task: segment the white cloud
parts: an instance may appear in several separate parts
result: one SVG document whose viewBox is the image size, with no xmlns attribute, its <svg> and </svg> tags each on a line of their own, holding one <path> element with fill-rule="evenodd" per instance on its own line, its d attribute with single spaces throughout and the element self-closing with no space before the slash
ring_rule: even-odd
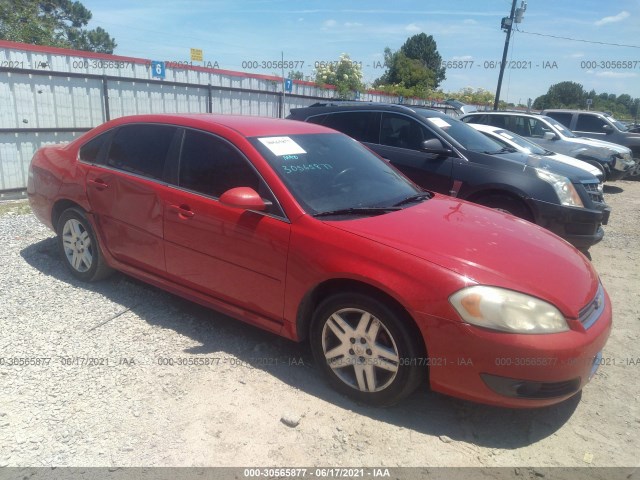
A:
<svg viewBox="0 0 640 480">
<path fill-rule="evenodd" d="M 362 23 L 354 22 L 346 22 L 345 21 L 344 26 L 350 28 L 356 27 L 360 27 L 364 25 Z"/>
<path fill-rule="evenodd" d="M 463 22 L 463 24 L 470 25 L 474 25 L 478 23 L 476 20 L 472 19 L 465 19 Z"/>
<path fill-rule="evenodd" d="M 463 55 L 465 56 L 454 56 L 450 59 L 452 60 L 457 61 L 469 61 L 473 60 L 473 56 L 467 55 Z"/>
<path fill-rule="evenodd" d="M 417 25 L 415 23 L 411 23 L 405 27 L 405 30 L 409 32 L 420 32 L 421 30 L 421 28 Z"/>
<path fill-rule="evenodd" d="M 328 28 L 335 27 L 337 24 L 336 20 L 332 19 L 330 19 L 323 22 L 323 27 Z"/>
<path fill-rule="evenodd" d="M 612 78 L 633 78 L 638 77 L 638 73 L 628 72 L 619 72 L 607 71 L 603 71 L 595 74 L 597 77 Z"/>
<path fill-rule="evenodd" d="M 581 52 L 577 52 L 570 55 L 569 54 L 569 58 L 582 58 L 586 55 L 585 54 Z"/>
<path fill-rule="evenodd" d="M 611 16 L 605 17 L 599 20 L 594 23 L 596 26 L 601 26 L 606 24 L 619 22 L 624 20 L 629 17 L 630 17 L 630 13 L 626 11 L 623 11 L 618 14 L 614 16 Z"/>
</svg>

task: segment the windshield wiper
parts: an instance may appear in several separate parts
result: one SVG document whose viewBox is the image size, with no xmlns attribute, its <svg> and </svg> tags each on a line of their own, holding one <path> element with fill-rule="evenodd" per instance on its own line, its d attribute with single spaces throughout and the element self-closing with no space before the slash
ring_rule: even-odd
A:
<svg viewBox="0 0 640 480">
<path fill-rule="evenodd" d="M 410 196 L 394 204 L 393 207 L 397 207 L 410 203 L 422 200 L 426 200 L 432 198 L 432 194 L 428 192 L 422 192 Z"/>
<path fill-rule="evenodd" d="M 395 211 L 401 210 L 401 208 L 394 206 L 390 207 L 355 207 L 340 209 L 329 211 L 317 213 L 312 216 L 317 217 L 332 216 L 341 215 L 378 215 L 390 212 Z"/>
<path fill-rule="evenodd" d="M 517 150 L 513 148 L 508 147 L 504 147 L 500 149 L 501 150 L 490 152 L 492 151 L 484 151 L 483 153 L 487 154 L 492 155 L 507 153 L 513 153 L 517 152 Z"/>
</svg>

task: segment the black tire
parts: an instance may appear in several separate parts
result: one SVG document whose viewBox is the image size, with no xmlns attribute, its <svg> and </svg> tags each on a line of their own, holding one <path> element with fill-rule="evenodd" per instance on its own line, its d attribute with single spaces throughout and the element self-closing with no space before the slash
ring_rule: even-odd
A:
<svg viewBox="0 0 640 480">
<path fill-rule="evenodd" d="M 586 163 L 587 163 L 594 167 L 599 169 L 603 176 L 603 181 L 607 180 L 608 173 L 606 168 L 600 163 L 596 161 L 586 161 Z"/>
<path fill-rule="evenodd" d="M 388 406 L 396 403 L 414 391 L 427 376 L 428 372 L 423 361 L 424 351 L 418 335 L 413 334 L 407 323 L 410 319 L 382 302 L 360 293 L 341 293 L 325 299 L 315 310 L 310 330 L 310 343 L 315 360 L 328 379 L 329 383 L 338 391 L 358 401 L 377 406 Z M 334 332 L 336 327 L 339 332 L 351 332 L 353 336 L 343 336 L 344 342 L 340 341 Z M 335 354 L 336 350 L 344 348 L 344 354 Z M 333 351 L 334 355 L 327 357 L 324 353 Z M 357 332 L 354 326 L 366 327 Z M 351 329 L 338 327 L 338 322 Z M 360 384 L 356 372 L 360 372 Z"/>
<path fill-rule="evenodd" d="M 481 197 L 474 201 L 475 203 L 507 213 L 531 222 L 535 223 L 532 214 L 524 202 L 508 195 L 500 194 L 492 194 Z"/>
<path fill-rule="evenodd" d="M 78 279 L 89 282 L 97 281 L 110 275 L 113 271 L 105 262 L 96 236 L 83 210 L 79 208 L 69 208 L 63 212 L 59 218 L 57 226 L 58 242 L 58 248 L 64 263 L 73 275 Z"/>
</svg>

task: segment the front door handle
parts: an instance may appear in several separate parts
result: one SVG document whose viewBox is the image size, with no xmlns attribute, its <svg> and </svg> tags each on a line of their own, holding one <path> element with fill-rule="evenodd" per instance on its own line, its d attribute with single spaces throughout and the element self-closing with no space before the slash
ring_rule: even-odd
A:
<svg viewBox="0 0 640 480">
<path fill-rule="evenodd" d="M 96 180 L 92 179 L 88 180 L 88 183 L 93 186 L 98 190 L 100 191 L 104 190 L 109 187 L 109 185 L 99 178 L 94 179 Z"/>
<path fill-rule="evenodd" d="M 185 218 L 190 218 L 194 216 L 195 214 L 190 208 L 189 206 L 185 204 L 179 205 L 173 205 L 173 204 L 168 207 L 172 210 L 176 212 L 181 216 Z"/>
</svg>

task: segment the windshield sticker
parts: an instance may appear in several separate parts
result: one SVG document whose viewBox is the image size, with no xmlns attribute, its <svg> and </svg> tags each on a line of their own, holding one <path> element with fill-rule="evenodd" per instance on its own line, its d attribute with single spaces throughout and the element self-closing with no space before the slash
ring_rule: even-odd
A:
<svg viewBox="0 0 640 480">
<path fill-rule="evenodd" d="M 325 163 L 317 164 L 312 164 L 287 165 L 282 166 L 286 174 L 297 172 L 302 172 L 314 170 L 329 170 L 333 169 L 333 166 Z"/>
<path fill-rule="evenodd" d="M 441 128 L 447 128 L 451 126 L 451 124 L 447 123 L 444 119 L 437 117 L 433 117 L 431 118 L 427 118 L 427 120 L 431 122 L 433 124 Z"/>
<path fill-rule="evenodd" d="M 499 135 L 510 140 L 514 138 L 514 137 L 505 132 L 500 132 Z"/>
<path fill-rule="evenodd" d="M 266 137 L 257 139 L 266 146 L 274 155 L 279 156 L 303 154 L 308 153 L 290 137 Z"/>
</svg>

